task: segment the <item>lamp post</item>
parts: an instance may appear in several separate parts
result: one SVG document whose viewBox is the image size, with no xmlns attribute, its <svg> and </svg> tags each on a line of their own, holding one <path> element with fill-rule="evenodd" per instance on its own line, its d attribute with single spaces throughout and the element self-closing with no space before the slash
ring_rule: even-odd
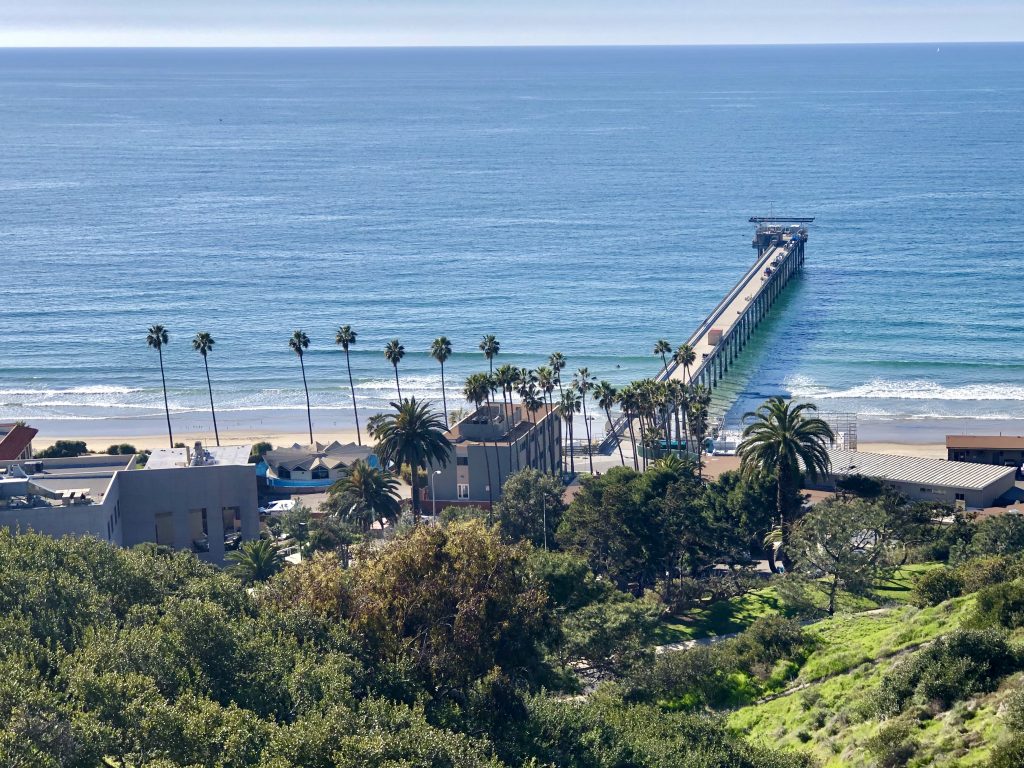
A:
<svg viewBox="0 0 1024 768">
<path fill-rule="evenodd" d="M 432 517 L 436 519 L 436 500 L 434 484 L 434 477 L 441 474 L 441 470 L 434 470 L 430 477 L 431 494 L 432 508 Z"/>
</svg>

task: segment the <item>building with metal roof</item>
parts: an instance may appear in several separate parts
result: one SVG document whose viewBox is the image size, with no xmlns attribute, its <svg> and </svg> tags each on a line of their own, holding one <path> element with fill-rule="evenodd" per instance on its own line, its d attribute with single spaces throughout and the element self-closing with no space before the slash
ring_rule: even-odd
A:
<svg viewBox="0 0 1024 768">
<path fill-rule="evenodd" d="M 1009 493 L 1015 487 L 1015 470 L 1011 468 L 939 459 L 833 449 L 828 451 L 831 462 L 831 473 L 819 481 L 817 487 L 834 489 L 837 481 L 852 475 L 859 475 L 880 479 L 910 499 L 976 508 L 990 507 L 998 499 Z"/>
</svg>

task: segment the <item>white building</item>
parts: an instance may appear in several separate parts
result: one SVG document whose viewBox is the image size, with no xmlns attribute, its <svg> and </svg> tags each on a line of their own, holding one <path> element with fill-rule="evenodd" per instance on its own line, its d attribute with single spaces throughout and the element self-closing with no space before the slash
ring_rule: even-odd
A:
<svg viewBox="0 0 1024 768">
<path fill-rule="evenodd" d="M 136 456 L 86 456 L 75 458 L 0 462 L 0 526 L 22 531 L 30 530 L 58 537 L 64 535 L 90 535 L 125 547 L 147 542 L 195 551 L 200 558 L 215 563 L 223 563 L 225 548 L 259 536 L 255 468 L 248 461 L 250 446 L 229 446 L 205 449 L 199 443 L 193 448 L 155 450 L 144 469 L 136 468 Z"/>
</svg>

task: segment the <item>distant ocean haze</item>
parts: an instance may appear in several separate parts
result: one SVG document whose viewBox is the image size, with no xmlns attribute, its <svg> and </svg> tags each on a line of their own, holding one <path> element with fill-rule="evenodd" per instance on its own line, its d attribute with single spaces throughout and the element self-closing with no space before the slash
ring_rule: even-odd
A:
<svg viewBox="0 0 1024 768">
<path fill-rule="evenodd" d="M 476 345 L 486 332 L 502 341 L 497 362 L 534 367 L 558 350 L 568 357 L 567 377 L 580 365 L 618 385 L 659 371 L 655 340 L 681 344 L 751 263 L 751 214 L 812 215 L 806 268 L 747 349 L 735 371 L 736 415 L 771 394 L 786 393 L 871 420 L 934 417 L 1024 419 L 1024 219 L 1024 45 L 609 49 L 0 51 L 0 262 L 0 419 L 100 420 L 144 417 L 162 410 L 157 354 L 144 344 L 147 325 L 162 322 L 172 337 L 164 353 L 171 408 L 199 417 L 208 406 L 202 359 L 188 344 L 196 330 L 210 331 L 217 341 L 209 361 L 218 408 L 238 415 L 294 411 L 300 429 L 304 399 L 298 361 L 286 344 L 293 329 L 304 328 L 312 343 L 305 359 L 314 409 L 341 424 L 351 417 L 345 356 L 333 342 L 335 327 L 348 322 L 360 333 L 351 360 L 360 406 L 380 410 L 394 397 L 394 376 L 382 347 L 396 336 L 408 351 L 399 368 L 403 393 L 440 402 L 440 368 L 427 352 L 433 337 L 448 335 L 456 352 L 445 367 L 450 408 L 461 404 L 462 381 L 487 365 Z"/>
</svg>

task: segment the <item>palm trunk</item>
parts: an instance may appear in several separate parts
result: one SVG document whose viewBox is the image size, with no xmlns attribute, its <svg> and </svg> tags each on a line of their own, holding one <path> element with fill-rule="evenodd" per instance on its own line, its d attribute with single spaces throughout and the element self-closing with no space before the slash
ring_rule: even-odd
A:
<svg viewBox="0 0 1024 768">
<path fill-rule="evenodd" d="M 217 446 L 220 447 L 219 434 L 217 424 L 213 397 L 212 392 L 212 386 L 209 373 L 207 356 L 204 353 L 203 357 L 208 385 L 208 389 L 211 408 L 211 412 L 215 434 L 215 438 Z"/>
<path fill-rule="evenodd" d="M 631 413 L 627 412 L 626 417 L 632 445 L 633 447 L 633 462 L 635 471 L 639 471 L 639 463 L 638 459 L 635 432 L 633 424 L 633 417 Z"/>
<path fill-rule="evenodd" d="M 396 383 L 396 387 L 398 395 L 399 402 L 403 401 L 402 400 L 399 377 L 398 372 L 398 368 L 397 364 L 394 364 L 394 368 Z"/>
<path fill-rule="evenodd" d="M 573 441 L 574 439 L 573 414 L 569 414 L 568 423 L 569 442 L 570 470 L 571 474 L 575 474 L 574 451 Z"/>
<path fill-rule="evenodd" d="M 593 476 L 594 472 L 591 447 L 592 443 L 591 430 L 589 421 L 587 417 L 586 400 L 587 396 L 585 391 L 583 391 L 581 399 L 583 412 L 585 423 L 585 429 L 587 436 L 587 453 L 589 462 L 590 474 Z"/>
<path fill-rule="evenodd" d="M 622 466 L 625 466 L 624 457 L 621 444 L 621 439 L 612 422 L 612 418 L 610 412 L 610 408 L 605 408 L 606 416 L 610 425 L 611 425 L 620 457 L 620 462 Z"/>
<path fill-rule="evenodd" d="M 488 517 L 490 517 L 490 511 L 493 507 L 493 487 L 489 457 L 486 445 L 485 443 L 483 452 L 485 457 L 485 461 L 487 473 L 487 486 L 489 506 L 488 509 Z"/>
<path fill-rule="evenodd" d="M 306 377 L 304 369 L 304 364 L 303 355 L 299 356 L 307 407 L 307 417 L 309 429 L 310 444 L 312 445 L 314 441 L 311 419 L 311 410 Z"/>
<path fill-rule="evenodd" d="M 357 406 L 353 380 L 351 372 L 350 358 L 348 349 L 345 350 L 349 381 L 350 383 L 350 390 L 352 398 L 354 415 L 357 432 L 357 444 L 361 445 L 361 435 L 360 431 Z"/>
<path fill-rule="evenodd" d="M 444 414 L 446 429 L 450 429 L 448 412 L 446 402 L 445 382 L 444 369 L 444 363 L 441 361 L 441 373 L 442 395 Z"/>
<path fill-rule="evenodd" d="M 493 444 L 496 461 L 496 471 L 499 489 L 502 485 L 502 476 L 500 464 L 500 456 L 498 442 L 495 436 Z M 492 404 L 489 394 L 487 399 L 488 421 L 490 424 L 492 411 Z"/>
<path fill-rule="evenodd" d="M 419 502 L 418 487 L 418 467 L 410 463 L 411 504 L 415 523 L 418 524 L 420 521 Z M 399 468 L 402 466 L 399 463 Z"/>
<path fill-rule="evenodd" d="M 169 414 L 169 408 L 166 385 L 165 375 L 162 357 L 162 348 L 158 347 L 163 394 L 165 405 L 165 412 L 167 423 L 169 439 L 169 446 L 173 449 L 174 445 L 170 419 Z"/>
<path fill-rule="evenodd" d="M 506 422 L 507 426 L 509 465 L 509 474 L 513 473 L 513 458 L 512 419 L 511 394 L 506 392 L 505 387 L 502 388 L 503 406 L 505 410 Z M 506 394 L 508 394 L 507 400 L 506 404 Z"/>
</svg>

